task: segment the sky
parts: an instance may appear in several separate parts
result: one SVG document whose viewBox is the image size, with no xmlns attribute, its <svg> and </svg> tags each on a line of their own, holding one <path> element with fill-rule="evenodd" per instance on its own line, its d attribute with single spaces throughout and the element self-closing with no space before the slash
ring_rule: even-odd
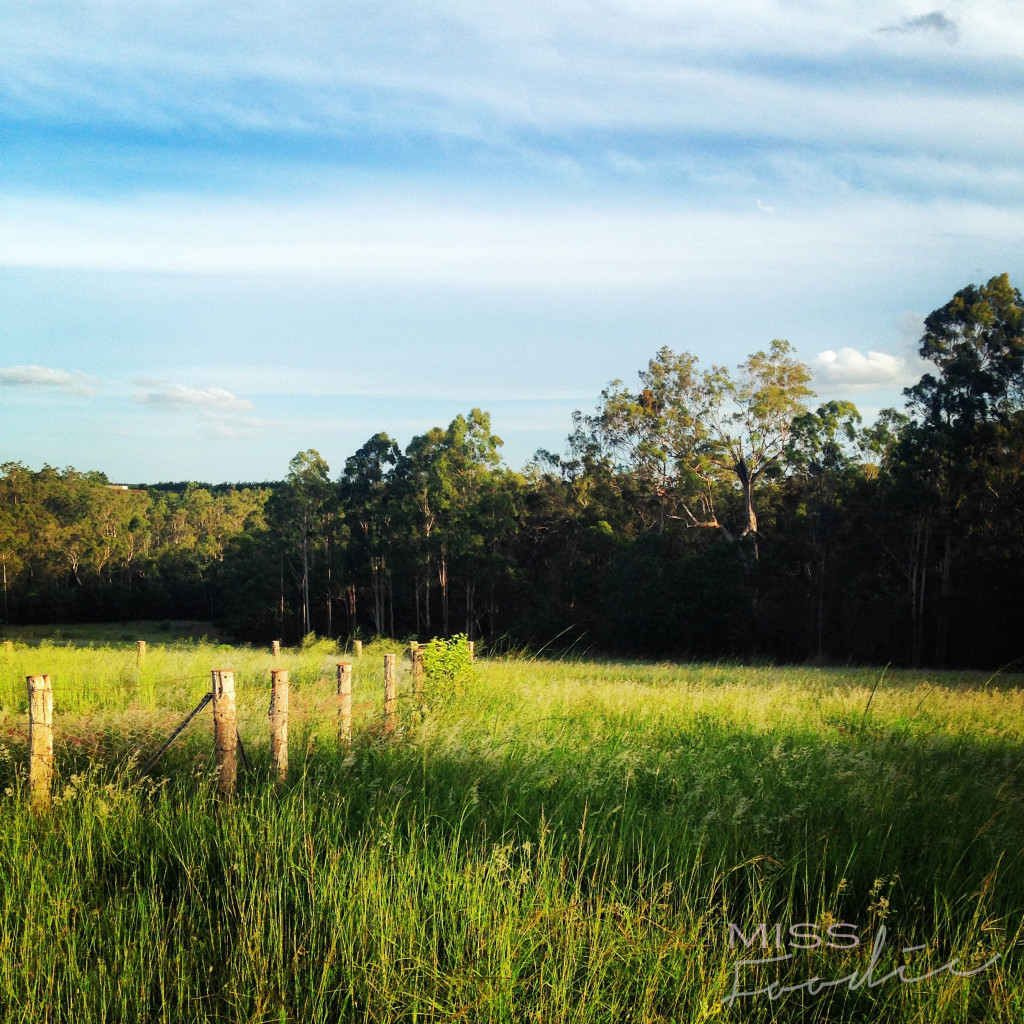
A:
<svg viewBox="0 0 1024 1024">
<path fill-rule="evenodd" d="M 315 447 L 338 476 L 346 458 L 378 430 L 407 441 L 478 406 L 489 412 L 508 465 L 520 469 L 539 447 L 563 452 L 574 408 L 590 412 L 611 379 L 632 382 L 662 345 L 731 368 L 783 337 L 812 368 L 818 400 L 852 399 L 868 420 L 924 372 L 916 353 L 923 317 L 965 286 L 1004 273 L 1024 288 L 1024 24 L 1018 0 L 838 4 L 813 0 L 368 0 L 146 0 L 5 0 L 0 37 L 0 461 L 99 470 L 118 482 L 281 480 L 294 454 Z"/>
</svg>

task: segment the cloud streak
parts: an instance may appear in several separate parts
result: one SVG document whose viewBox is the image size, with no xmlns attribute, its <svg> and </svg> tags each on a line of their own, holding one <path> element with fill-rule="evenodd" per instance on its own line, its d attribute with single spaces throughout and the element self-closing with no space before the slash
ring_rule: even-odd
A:
<svg viewBox="0 0 1024 1024">
<path fill-rule="evenodd" d="M 280 426 L 280 422 L 257 417 L 243 417 L 210 412 L 205 412 L 199 430 L 200 435 L 217 441 L 237 441 L 254 440 L 271 427 Z"/>
<path fill-rule="evenodd" d="M 165 196 L 143 202 L 1 201 L 0 266 L 137 272 L 314 276 L 338 280 L 513 288 L 637 287 L 736 272 L 754 272 L 766 280 L 816 269 L 825 248 L 835 263 L 853 268 L 883 252 L 890 264 L 903 258 L 940 264 L 968 239 L 982 237 L 1008 246 L 1018 240 L 1024 219 L 1024 202 L 1000 208 L 963 201 L 915 205 L 880 201 L 867 209 L 857 200 L 770 218 L 758 211 L 670 208 L 661 205 L 524 210 L 512 218 L 500 207 L 475 209 L 424 204 L 392 197 L 388 203 L 375 196 L 349 206 L 297 203 L 217 202 L 169 202 Z M 140 400 L 171 405 L 234 400 L 206 391 L 160 389 L 144 391 Z"/>
<path fill-rule="evenodd" d="M 925 14 L 911 18 L 905 18 L 899 23 L 895 25 L 885 26 L 877 31 L 884 33 L 889 32 L 905 33 L 926 32 L 936 32 L 946 37 L 949 42 L 956 42 L 959 36 L 957 24 L 939 9 Z"/>
<path fill-rule="evenodd" d="M 5 19 L 5 47 L 0 59 L 0 104 L 23 122 L 26 115 L 59 124 L 135 125 L 157 133 L 283 133 L 294 140 L 332 136 L 349 140 L 358 129 L 407 141 L 473 139 L 492 148 L 517 145 L 516 132 L 723 130 L 739 135 L 761 132 L 784 138 L 870 138 L 880 130 L 897 144 L 902 136 L 888 126 L 896 116 L 918 150 L 926 132 L 943 134 L 956 113 L 922 119 L 939 96 L 960 105 L 968 92 L 993 102 L 1006 90 L 995 88 L 993 58 L 1000 49 L 1012 63 L 1024 56 L 1024 38 L 1012 0 L 987 0 L 972 5 L 962 27 L 938 10 L 876 29 L 892 5 L 872 1 L 844 8 L 815 4 L 722 2 L 679 5 L 611 0 L 589 11 L 571 0 L 525 0 L 503 17 L 494 8 L 444 0 L 366 5 L 305 4 L 300 18 L 291 5 L 273 2 L 239 6 L 232 17 L 220 5 L 181 17 L 178 4 L 86 0 L 72 5 L 23 5 Z M 963 36 L 956 58 L 964 63 L 951 75 L 919 41 L 935 34 Z M 908 49 L 921 63 L 907 64 Z"/>
<path fill-rule="evenodd" d="M 41 391 L 55 391 L 66 394 L 85 396 L 90 396 L 94 394 L 95 379 L 77 371 L 71 372 L 34 365 L 24 365 L 0 369 L 0 386 Z"/>
<path fill-rule="evenodd" d="M 163 384 L 145 379 L 137 379 L 135 383 L 140 385 L 133 398 L 137 403 L 167 408 L 198 408 L 209 411 L 232 412 L 252 410 L 253 406 L 248 400 L 238 397 L 219 387 L 195 388 L 172 384 Z"/>
</svg>

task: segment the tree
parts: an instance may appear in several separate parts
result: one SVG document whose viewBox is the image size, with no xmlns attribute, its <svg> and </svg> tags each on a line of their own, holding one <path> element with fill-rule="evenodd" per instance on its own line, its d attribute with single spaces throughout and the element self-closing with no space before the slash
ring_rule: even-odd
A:
<svg viewBox="0 0 1024 1024">
<path fill-rule="evenodd" d="M 833 535 L 838 524 L 841 490 L 851 482 L 851 477 L 860 470 L 860 426 L 862 418 L 851 402 L 834 400 L 823 404 L 814 412 L 803 413 L 793 420 L 786 452 L 786 462 L 803 491 L 804 499 L 797 511 L 798 518 L 806 521 L 809 558 L 809 574 L 814 592 L 813 618 L 817 657 L 823 656 L 826 580 Z"/>
<path fill-rule="evenodd" d="M 389 556 L 393 541 L 391 525 L 395 502 L 391 493 L 391 476 L 399 455 L 398 445 L 388 434 L 380 432 L 372 437 L 352 456 L 346 460 L 344 472 L 339 482 L 342 508 L 352 530 L 356 558 L 369 569 L 374 631 L 380 635 L 394 635 L 393 601 L 390 583 Z"/>
<path fill-rule="evenodd" d="M 318 539 L 322 538 L 323 519 L 333 496 L 328 464 L 314 448 L 299 453 L 290 460 L 288 477 L 275 505 L 275 518 L 279 530 L 297 546 L 301 564 L 301 621 L 303 634 L 312 633 L 312 613 L 310 597 L 310 571 L 311 557 Z"/>
<path fill-rule="evenodd" d="M 1005 273 L 980 286 L 968 285 L 927 317 L 919 348 L 921 356 L 934 364 L 939 374 L 926 373 L 906 394 L 911 418 L 900 435 L 901 462 L 911 468 L 912 485 L 926 500 L 924 546 L 934 534 L 937 543 L 939 587 L 934 657 L 940 665 L 945 662 L 954 585 L 954 567 L 968 534 L 984 519 L 990 494 L 997 493 L 998 468 L 1019 440 L 1024 392 L 1024 301 Z M 927 563 L 922 570 L 921 589 L 922 594 Z"/>
<path fill-rule="evenodd" d="M 991 278 L 985 286 L 970 285 L 956 293 L 951 300 L 928 316 L 919 346 L 920 356 L 937 366 L 939 377 L 926 373 L 917 385 L 906 390 L 910 408 L 933 428 L 970 426 L 1021 410 L 1024 361 L 1024 301 L 1019 291 L 1011 285 L 1007 274 Z"/>
<path fill-rule="evenodd" d="M 699 372 L 697 356 L 662 348 L 639 375 L 642 387 L 635 393 L 616 380 L 602 393 L 602 402 L 595 417 L 577 416 L 577 430 L 569 442 L 582 457 L 606 452 L 622 472 L 627 472 L 656 503 L 658 531 L 663 531 L 666 518 L 684 518 L 691 526 L 716 528 L 730 541 L 734 537 L 716 511 L 716 494 L 722 486 L 738 487 L 743 504 L 741 536 L 751 536 L 756 558 L 758 527 L 755 496 L 759 481 L 782 460 L 794 418 L 807 410 L 803 400 L 811 396 L 809 368 L 793 356 L 790 343 L 774 339 L 768 351 L 756 352 L 740 365 L 736 380 L 722 366 Z"/>
</svg>

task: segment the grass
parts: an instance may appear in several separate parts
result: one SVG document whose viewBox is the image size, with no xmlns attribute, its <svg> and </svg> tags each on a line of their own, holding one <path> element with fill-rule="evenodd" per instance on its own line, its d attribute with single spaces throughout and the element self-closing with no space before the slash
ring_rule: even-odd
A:
<svg viewBox="0 0 1024 1024">
<path fill-rule="evenodd" d="M 0 659 L 0 785 L 0 997 L 6 1021 L 630 1021 L 1018 1021 L 1023 1019 L 1024 880 L 1022 876 L 1024 701 L 1020 678 L 888 671 L 869 701 L 881 671 L 507 659 L 479 663 L 475 681 L 416 721 L 411 700 L 401 699 L 402 728 L 391 743 L 379 736 L 381 653 L 396 646 L 369 645 L 354 671 L 356 742 L 349 752 L 334 739 L 333 646 L 322 642 L 282 654 L 292 679 L 292 774 L 284 788 L 272 783 L 265 723 L 269 653 L 197 643 L 154 645 L 139 666 L 133 648 L 17 645 Z M 215 801 L 207 710 L 145 781 L 136 769 L 206 690 L 212 668 L 234 668 L 240 689 L 240 728 L 251 764 L 237 797 L 227 805 Z M 58 773 L 52 810 L 34 815 L 25 802 L 24 675 L 44 670 L 54 678 Z M 726 1005 L 739 969 L 745 989 L 864 973 L 881 925 L 889 932 L 874 977 L 907 963 L 910 978 L 958 958 L 961 971 L 1002 958 L 970 978 L 944 972 L 914 985 L 893 977 L 881 984 L 745 997 Z M 789 961 L 737 969 L 737 962 L 784 952 L 729 946 L 730 923 L 749 937 L 761 922 L 770 941 L 796 923 L 856 925 L 857 948 L 793 949 Z"/>
</svg>

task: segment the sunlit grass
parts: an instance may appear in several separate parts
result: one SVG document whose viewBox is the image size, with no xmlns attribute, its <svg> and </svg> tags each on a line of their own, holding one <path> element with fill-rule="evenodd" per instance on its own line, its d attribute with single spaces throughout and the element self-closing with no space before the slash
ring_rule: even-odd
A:
<svg viewBox="0 0 1024 1024">
<path fill-rule="evenodd" d="M 401 658 L 401 728 L 390 743 L 380 735 L 383 652 L 399 646 L 370 645 L 353 671 L 357 737 L 351 751 L 337 746 L 333 679 L 338 649 L 321 643 L 281 654 L 200 644 L 153 645 L 139 666 L 132 646 L 16 648 L 0 668 L 3 715 L 0 822 L 0 996 L 7 1019 L 31 1021 L 696 1021 L 717 1017 L 748 1021 L 1018 1021 L 1024 1018 L 1021 981 L 1024 700 L 1020 678 L 893 672 L 791 668 L 509 660 L 481 662 L 474 683 L 418 720 Z M 774 1003 L 765 994 L 725 1006 L 737 960 L 782 952 L 729 949 L 728 927 L 815 922 L 822 928 L 841 920 L 857 925 L 860 947 L 798 951 L 791 961 L 748 970 L 747 984 L 841 977 L 867 967 L 871 942 L 883 923 L 891 936 L 875 974 L 912 962 L 911 977 L 960 957 L 961 969 L 1003 958 L 971 979 L 942 974 L 922 983 L 795 992 Z M 213 796 L 209 711 L 198 718 L 145 781 L 137 767 L 206 691 L 211 668 L 232 668 L 239 683 L 240 728 L 250 763 L 234 802 L 219 806 Z M 53 810 L 35 816 L 24 800 L 24 675 L 49 671 L 55 690 L 58 776 Z M 291 777 L 283 789 L 271 782 L 266 715 L 270 668 L 288 667 L 293 683 Z M 900 950 L 925 944 L 911 962 Z"/>
</svg>

